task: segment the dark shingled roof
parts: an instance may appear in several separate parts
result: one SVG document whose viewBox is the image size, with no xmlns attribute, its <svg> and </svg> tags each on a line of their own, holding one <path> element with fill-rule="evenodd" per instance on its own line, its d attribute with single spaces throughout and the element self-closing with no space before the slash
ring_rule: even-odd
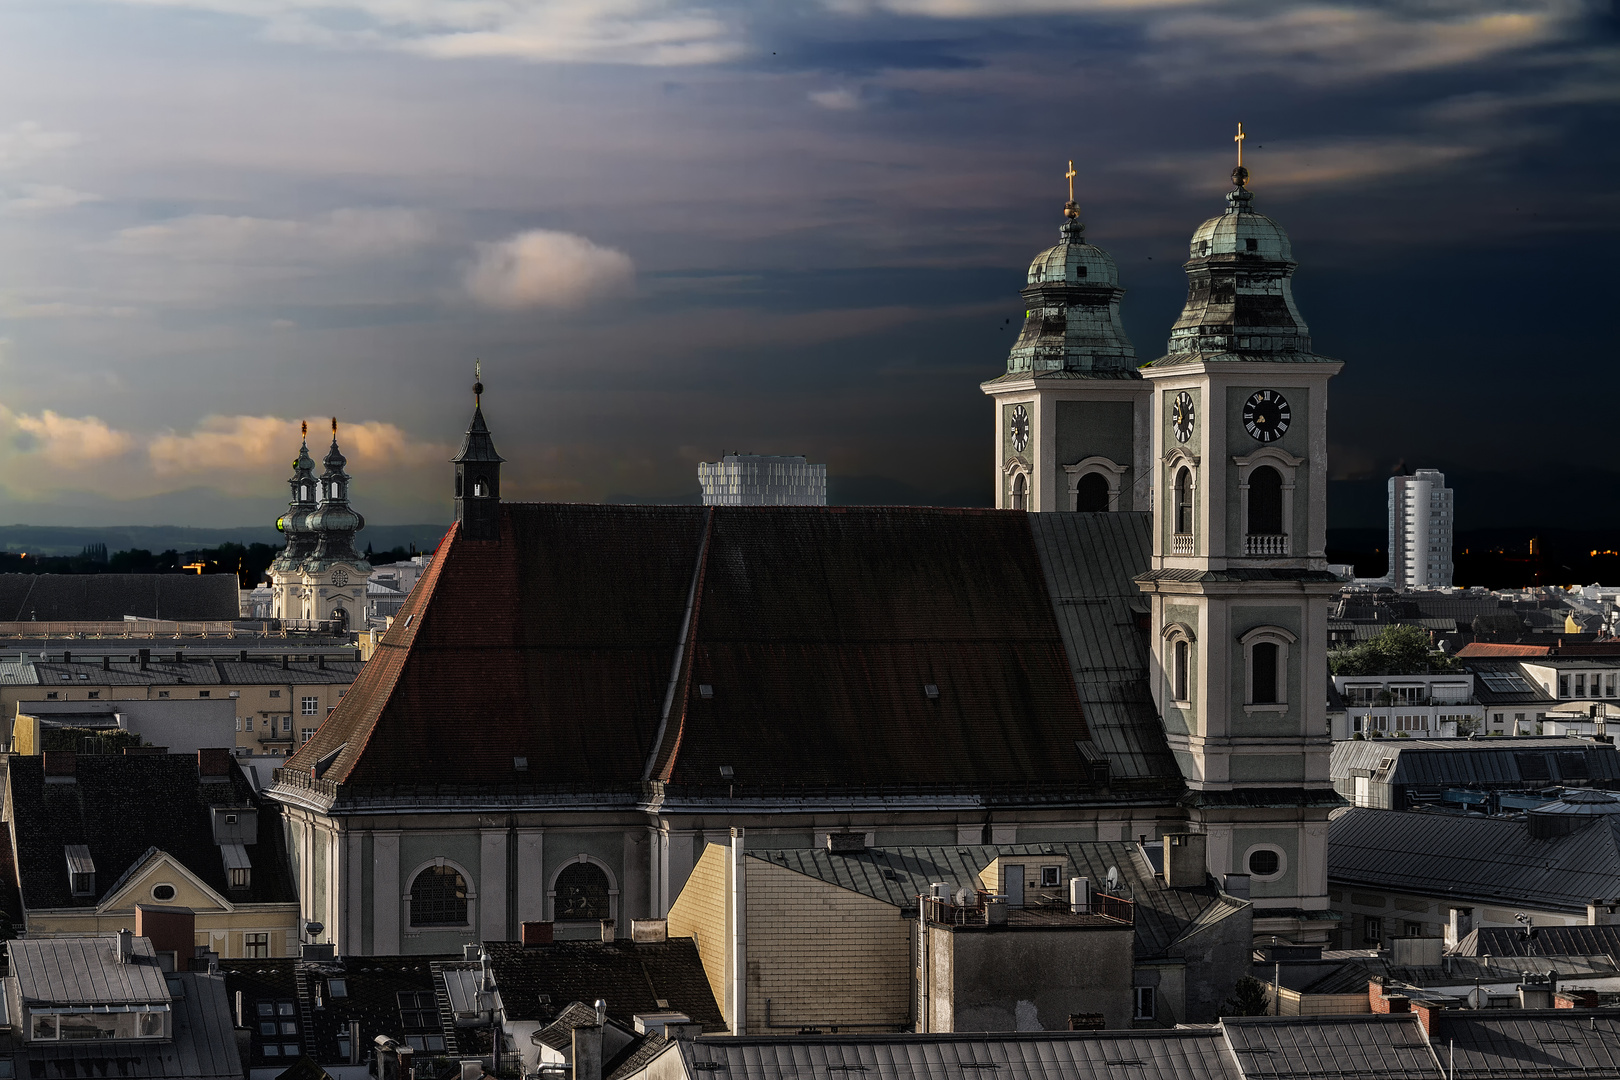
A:
<svg viewBox="0 0 1620 1080">
<path fill-rule="evenodd" d="M 645 777 L 697 795 L 911 786 L 976 792 L 1027 787 L 1030 776 L 1067 797 L 1099 787 L 1076 744 L 1092 737 L 1075 685 L 1065 637 L 1136 637 L 1135 625 L 1059 625 L 1028 515 L 1013 512 L 914 508 L 722 507 L 505 504 L 500 543 L 468 542 L 454 526 L 352 691 L 287 767 L 308 773 L 320 763 L 322 779 L 348 785 L 515 783 L 513 757 L 527 757 L 533 778 L 609 790 L 637 790 Z M 1130 695 L 1107 718 L 1111 745 L 1127 758 L 1122 776 L 1165 769 L 1150 783 L 1182 790 L 1159 736 L 1117 734 L 1145 724 L 1145 665 L 1138 647 L 1091 641 L 1090 649 L 1106 665 L 1088 694 L 1126 686 Z M 1127 565 L 1094 587 L 1118 616 Z M 568 773 L 536 775 L 546 762 L 568 762 Z M 1123 560 L 1145 557 L 1138 541 Z"/>
<path fill-rule="evenodd" d="M 1589 898 L 1620 896 L 1620 817 L 1592 817 L 1566 835 L 1533 839 L 1526 820 L 1352 808 L 1330 822 L 1327 877 L 1336 885 L 1356 885 L 1422 896 L 1435 896 L 1507 905 L 1521 903 L 1538 909 L 1583 912 Z"/>
<path fill-rule="evenodd" d="M 239 582 L 235 574 L 156 574 L 144 575 L 122 574 L 73 575 L 43 574 L 0 574 L 0 621 L 120 621 L 126 616 L 179 621 L 232 621 L 239 617 Z"/>
<path fill-rule="evenodd" d="M 95 907 L 132 867 L 159 849 L 173 857 L 215 891 L 235 902 L 297 902 L 296 890 L 289 871 L 278 807 L 260 801 L 233 762 L 227 782 L 201 782 L 195 755 L 85 755 L 78 755 L 74 783 L 45 783 L 42 757 L 13 755 L 7 760 L 11 842 L 15 846 L 22 899 L 29 909 Z M 251 887 L 244 892 L 228 890 L 220 848 L 214 843 L 210 806 L 258 806 L 258 843 L 245 846 L 252 864 Z M 95 866 L 95 896 L 72 897 L 64 851 L 66 845 L 87 845 Z"/>
<path fill-rule="evenodd" d="M 663 942 L 602 941 L 564 941 L 529 947 L 507 942 L 484 942 L 509 1019 L 553 1020 L 571 1003 L 606 1000 L 608 1015 L 632 1031 L 635 1014 L 679 1011 L 711 1032 L 727 1029 L 692 938 L 671 938 Z"/>
</svg>

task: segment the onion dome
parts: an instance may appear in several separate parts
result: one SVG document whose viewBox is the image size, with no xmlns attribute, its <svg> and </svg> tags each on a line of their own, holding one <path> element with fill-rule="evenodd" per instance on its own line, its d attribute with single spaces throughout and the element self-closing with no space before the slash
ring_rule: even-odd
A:
<svg viewBox="0 0 1620 1080">
<path fill-rule="evenodd" d="M 1254 194 L 1247 190 L 1248 170 L 1240 165 L 1231 175 L 1235 186 L 1226 196 L 1226 210 L 1195 229 L 1184 268 L 1189 280 L 1186 306 L 1171 331 L 1166 355 L 1149 366 L 1208 361 L 1328 362 L 1328 358 L 1313 354 L 1310 333 L 1292 297 L 1291 280 L 1296 267 L 1287 233 L 1271 218 L 1254 210 Z"/>
<path fill-rule="evenodd" d="M 1125 291 L 1119 287 L 1117 266 L 1107 251 L 1086 242 L 1078 207 L 1072 200 L 1066 206 L 1058 244 L 1038 254 L 1029 266 L 1026 287 L 1020 291 L 1026 306 L 1025 322 L 1008 358 L 1007 375 L 1059 376 L 1074 378 L 1138 378 L 1135 351 L 1124 331 L 1118 308 Z"/>
<path fill-rule="evenodd" d="M 314 551 L 305 563 L 306 570 L 317 574 L 332 562 L 363 563 L 363 559 L 353 546 L 354 534 L 364 528 L 364 519 L 348 503 L 349 476 L 345 473 L 346 460 L 339 447 L 337 439 L 337 421 L 335 417 L 332 422 L 333 441 L 323 461 L 325 469 L 320 479 L 320 503 L 309 516 L 309 525 L 317 537 Z"/>
<path fill-rule="evenodd" d="M 287 537 L 287 545 L 274 561 L 272 570 L 295 571 L 303 559 L 313 552 L 316 538 L 309 524 L 309 516 L 317 504 L 317 484 L 314 473 L 315 466 L 307 445 L 307 422 L 303 426 L 304 440 L 293 463 L 293 472 L 288 481 L 292 496 L 287 513 L 278 519 L 277 528 Z"/>
</svg>

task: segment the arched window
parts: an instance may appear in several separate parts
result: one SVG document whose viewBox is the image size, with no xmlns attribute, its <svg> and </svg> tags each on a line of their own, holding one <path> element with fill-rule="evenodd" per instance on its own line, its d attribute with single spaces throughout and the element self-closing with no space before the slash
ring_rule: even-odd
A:
<svg viewBox="0 0 1620 1080">
<path fill-rule="evenodd" d="M 465 926 L 468 922 L 467 885 L 461 874 L 450 866 L 432 866 L 424 869 L 416 876 L 411 888 L 411 925 L 416 926 Z"/>
<path fill-rule="evenodd" d="M 1248 475 L 1248 535 L 1279 535 L 1283 533 L 1283 517 L 1282 476 L 1276 469 L 1270 466 L 1257 466 Z"/>
<path fill-rule="evenodd" d="M 311 500 L 311 489 L 309 484 L 306 483 L 301 485 L 300 494 L 300 501 L 307 502 Z"/>
<path fill-rule="evenodd" d="M 1019 473 L 1014 476 L 1012 484 L 1012 510 L 1027 510 L 1027 488 L 1026 479 L 1024 473 Z"/>
<path fill-rule="evenodd" d="M 1174 525 L 1176 534 L 1191 534 L 1193 522 L 1192 474 L 1190 468 L 1184 466 L 1177 471 L 1174 487 Z"/>
<path fill-rule="evenodd" d="M 600 867 L 588 862 L 577 862 L 567 865 L 556 878 L 554 918 L 558 920 L 598 920 L 611 918 L 609 886 L 606 874 Z"/>
<path fill-rule="evenodd" d="M 1080 477 L 1075 490 L 1075 510 L 1081 512 L 1105 512 L 1109 511 L 1110 493 L 1108 481 L 1101 473 L 1092 472 Z"/>
<path fill-rule="evenodd" d="M 1173 688 L 1174 696 L 1177 701 L 1189 701 L 1188 694 L 1190 650 L 1188 641 L 1181 639 L 1174 642 L 1173 657 Z"/>
<path fill-rule="evenodd" d="M 1251 654 L 1251 704 L 1278 704 L 1279 644 L 1268 641 L 1258 641 L 1253 644 Z"/>
</svg>

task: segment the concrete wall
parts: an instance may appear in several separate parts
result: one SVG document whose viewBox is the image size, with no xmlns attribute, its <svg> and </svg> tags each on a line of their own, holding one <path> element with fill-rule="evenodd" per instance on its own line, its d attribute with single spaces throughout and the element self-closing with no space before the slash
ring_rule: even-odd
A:
<svg viewBox="0 0 1620 1080">
<path fill-rule="evenodd" d="M 1071 1013 L 1102 1013 L 1109 1028 L 1130 1027 L 1134 932 L 1129 928 L 1037 929 L 952 929 L 930 925 L 928 934 L 930 970 L 930 1027 L 937 1031 L 1065 1030 Z"/>
</svg>

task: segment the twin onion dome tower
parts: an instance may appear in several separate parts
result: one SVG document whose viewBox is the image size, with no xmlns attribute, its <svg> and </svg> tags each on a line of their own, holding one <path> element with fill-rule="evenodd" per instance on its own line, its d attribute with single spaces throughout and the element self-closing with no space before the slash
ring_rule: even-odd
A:
<svg viewBox="0 0 1620 1080">
<path fill-rule="evenodd" d="M 1316 353 L 1290 290 L 1296 266 L 1287 232 L 1255 208 L 1239 128 L 1239 158 L 1224 210 L 1193 231 L 1186 263 L 1187 299 L 1162 356 L 1140 364 L 1119 319 L 1122 290 L 1115 261 L 1087 240 L 1071 185 L 1058 244 L 1034 257 L 1023 293 L 1027 316 L 1003 374 L 981 385 L 995 401 L 996 506 L 1009 510 L 1132 513 L 1142 549 L 1108 554 L 1147 568 L 1133 575 L 1148 617 L 1152 695 L 1169 745 L 1188 784 L 1189 828 L 1208 837 L 1208 865 L 1247 873 L 1268 909 L 1254 931 L 1296 937 L 1321 921 L 1328 812 L 1341 802 L 1328 783 L 1326 626 L 1328 605 L 1340 584 L 1326 564 L 1327 384 L 1343 365 Z"/>
<path fill-rule="evenodd" d="M 354 535 L 364 527 L 364 519 L 348 502 L 350 478 L 346 471 L 347 460 L 338 445 L 338 421 L 332 418 L 332 442 L 322 462 L 323 470 L 318 477 L 307 443 L 308 424 L 303 424 L 303 441 L 288 481 L 292 496 L 287 513 L 278 518 L 277 527 L 287 538 L 286 546 L 268 569 L 273 592 L 273 617 L 295 623 L 330 623 L 341 629 L 363 624 L 367 582 L 371 566 L 354 547 Z"/>
</svg>

